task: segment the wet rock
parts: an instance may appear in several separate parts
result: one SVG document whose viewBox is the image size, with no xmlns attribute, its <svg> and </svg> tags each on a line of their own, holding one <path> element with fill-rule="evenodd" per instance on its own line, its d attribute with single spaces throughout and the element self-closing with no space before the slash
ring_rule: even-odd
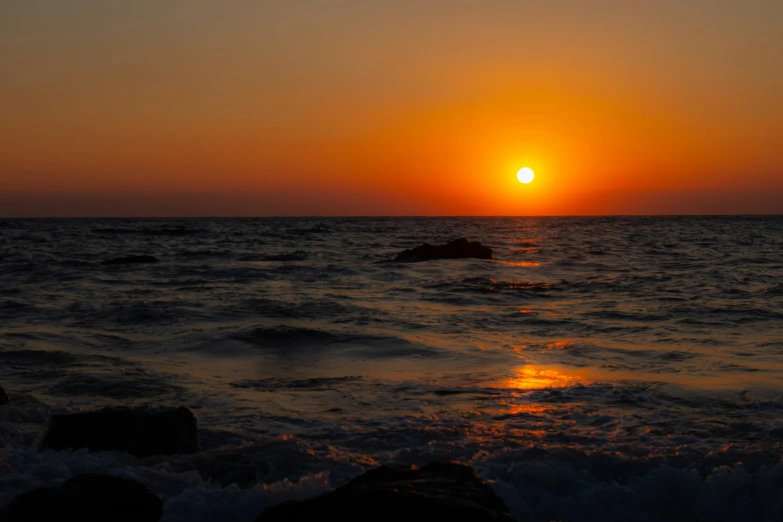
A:
<svg viewBox="0 0 783 522">
<path fill-rule="evenodd" d="M 49 449 L 60 451 L 70 448 L 76 449 L 86 448 L 90 451 L 117 451 L 129 453 L 139 458 L 155 455 L 190 454 L 198 451 L 196 419 L 191 410 L 185 407 L 156 409 L 146 408 L 133 409 L 125 408 L 111 408 L 90 412 L 54 415 L 50 417 L 38 437 L 36 444 L 40 451 Z"/>
<path fill-rule="evenodd" d="M 470 242 L 464 238 L 460 238 L 443 245 L 434 246 L 427 243 L 415 248 L 406 250 L 398 254 L 394 260 L 397 262 L 417 262 L 441 259 L 458 259 L 467 258 L 492 259 L 492 252 L 491 248 L 484 246 L 479 242 Z"/>
<path fill-rule="evenodd" d="M 108 265 L 137 264 L 156 263 L 160 260 L 153 256 L 145 255 L 136 255 L 134 256 L 128 256 L 109 259 L 103 261 L 103 264 Z"/>
<path fill-rule="evenodd" d="M 10 403 L 10 399 L 6 391 L 0 385 L 0 406 L 6 405 Z"/>
<path fill-rule="evenodd" d="M 162 517 L 163 503 L 160 497 L 152 492 L 146 485 L 127 479 L 103 475 L 89 474 L 71 478 L 58 487 L 40 488 L 20 494 L 14 498 L 4 511 L 0 512 L 0 522 L 42 522 L 71 520 L 81 522 L 156 522 Z"/>
<path fill-rule="evenodd" d="M 481 481 L 469 466 L 453 463 L 433 463 L 419 469 L 401 466 L 384 466 L 369 471 L 340 488 L 311 500 L 277 505 L 262 512 L 255 522 L 286 522 L 328 519 L 346 522 L 360 521 L 429 522 L 440 520 L 469 520 L 473 522 L 513 522 L 508 509 L 492 488 Z"/>
</svg>

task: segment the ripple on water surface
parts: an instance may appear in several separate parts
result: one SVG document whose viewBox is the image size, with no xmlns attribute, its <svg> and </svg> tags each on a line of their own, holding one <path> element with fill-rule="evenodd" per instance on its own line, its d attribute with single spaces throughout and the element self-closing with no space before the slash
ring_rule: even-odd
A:
<svg viewBox="0 0 783 522">
<path fill-rule="evenodd" d="M 132 475 L 154 485 L 168 499 L 166 520 L 187 520 L 188 506 L 197 505 L 222 520 L 250 520 L 263 505 L 322 492 L 381 462 L 419 463 L 440 457 L 468 461 L 493 484 L 520 518 L 533 514 L 535 520 L 772 520 L 780 509 L 783 373 L 783 290 L 783 217 L 747 218 L 553 218 L 81 220 L 0 220 L 0 377 L 12 396 L 12 407 L 0 410 L 0 466 L 11 472 L 0 478 L 0 505 L 17 491 L 89 470 Z M 198 414 L 204 453 L 160 462 L 130 461 L 115 455 L 35 454 L 27 449 L 47 414 L 114 404 L 187 404 Z M 451 260 L 412 264 L 378 263 L 421 243 L 441 243 L 461 236 L 493 247 L 495 260 Z M 159 263 L 103 266 L 105 259 L 147 255 Z M 672 483 L 684 498 L 672 500 Z"/>
</svg>

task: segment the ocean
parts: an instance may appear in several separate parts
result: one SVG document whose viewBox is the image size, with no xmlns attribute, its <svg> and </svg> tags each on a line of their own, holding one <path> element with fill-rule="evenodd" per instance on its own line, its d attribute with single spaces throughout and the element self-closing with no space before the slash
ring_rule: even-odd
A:
<svg viewBox="0 0 783 522">
<path fill-rule="evenodd" d="M 140 479 L 166 498 L 164 521 L 250 521 L 266 506 L 327 491 L 382 463 L 422 464 L 444 458 L 468 463 L 499 492 L 519 520 L 551 521 L 779 520 L 783 507 L 783 217 L 747 217 L 96 219 L 0 220 L 0 382 L 13 401 L 0 409 L 0 507 L 21 491 L 91 471 Z M 37 452 L 31 447 L 41 425 L 51 413 L 87 411 L 113 405 L 189 406 L 198 417 L 201 454 L 138 459 L 121 453 Z M 427 242 L 437 244 L 461 237 L 492 247 L 494 260 L 444 260 L 405 264 L 389 262 L 399 251 Z M 107 259 L 146 254 L 160 260 L 150 264 L 103 264 Z"/>
</svg>

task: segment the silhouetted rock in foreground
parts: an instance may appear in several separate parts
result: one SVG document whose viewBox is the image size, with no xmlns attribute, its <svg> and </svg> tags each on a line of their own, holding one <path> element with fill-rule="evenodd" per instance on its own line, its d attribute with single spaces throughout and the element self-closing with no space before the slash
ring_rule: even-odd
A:
<svg viewBox="0 0 783 522">
<path fill-rule="evenodd" d="M 91 474 L 71 478 L 58 487 L 40 488 L 16 496 L 4 511 L 0 513 L 0 522 L 59 522 L 72 520 L 78 522 L 156 522 L 161 518 L 163 510 L 163 501 L 145 485 L 131 480 L 109 476 Z"/>
<path fill-rule="evenodd" d="M 443 245 L 434 246 L 427 243 L 413 249 L 406 250 L 397 255 L 395 259 L 396 262 L 417 262 L 441 259 L 456 259 L 467 258 L 492 259 L 492 252 L 491 248 L 483 246 L 480 242 L 470 242 L 464 238 L 460 238 Z"/>
<path fill-rule="evenodd" d="M 156 455 L 191 454 L 198 451 L 196 419 L 191 410 L 185 407 L 178 408 L 150 409 L 111 408 L 90 412 L 55 415 L 51 416 L 39 435 L 37 442 L 39 450 L 51 449 L 59 451 L 71 448 L 87 448 L 91 451 L 117 451 L 129 453 L 140 458 Z"/>
<path fill-rule="evenodd" d="M 473 522 L 509 522 L 514 521 L 507 508 L 491 487 L 482 482 L 468 466 L 452 463 L 433 463 L 418 469 L 408 467 L 384 466 L 371 470 L 340 488 L 311 500 L 274 506 L 262 512 L 255 522 L 287 522 L 321 520 L 338 520 L 342 522 L 366 521 L 423 522 L 465 520 Z"/>
<path fill-rule="evenodd" d="M 10 399 L 8 395 L 4 389 L 0 386 L 0 406 L 8 404 L 10 401 Z"/>
<path fill-rule="evenodd" d="M 110 259 L 103 261 L 103 264 L 108 265 L 135 264 L 156 263 L 160 260 L 153 256 L 143 255 L 139 255 L 137 256 L 129 256 L 121 257 Z"/>
</svg>

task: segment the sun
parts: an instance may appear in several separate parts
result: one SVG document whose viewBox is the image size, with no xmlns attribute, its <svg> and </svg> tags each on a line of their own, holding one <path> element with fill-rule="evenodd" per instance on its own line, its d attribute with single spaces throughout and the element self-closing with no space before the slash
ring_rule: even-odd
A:
<svg viewBox="0 0 783 522">
<path fill-rule="evenodd" d="M 520 169 L 517 173 L 517 178 L 521 183 L 526 184 L 531 183 L 535 176 L 533 170 L 527 167 L 525 167 Z"/>
</svg>

